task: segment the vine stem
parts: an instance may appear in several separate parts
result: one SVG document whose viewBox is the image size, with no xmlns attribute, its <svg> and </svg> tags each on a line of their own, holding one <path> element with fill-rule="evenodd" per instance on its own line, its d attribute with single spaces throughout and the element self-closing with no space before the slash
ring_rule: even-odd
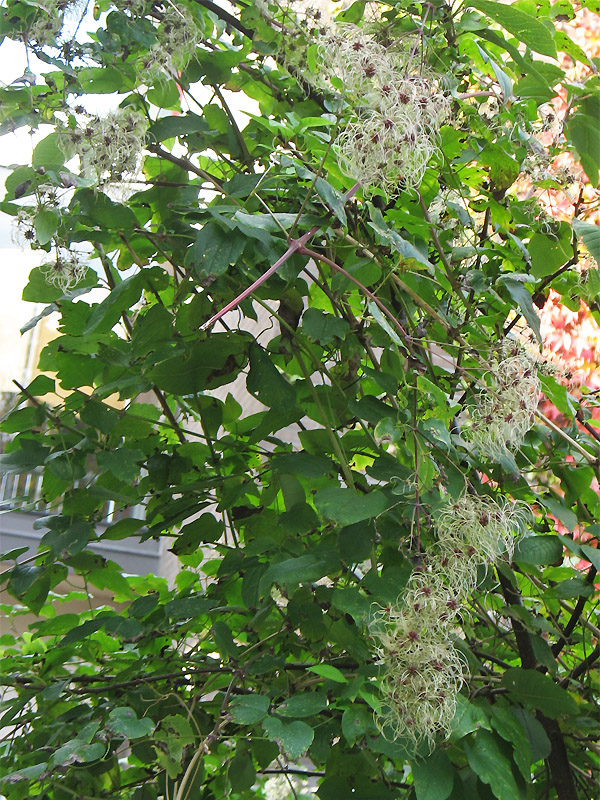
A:
<svg viewBox="0 0 600 800">
<path fill-rule="evenodd" d="M 598 459 L 584 448 L 563 430 L 537 409 L 534 414 L 549 427 L 566 441 L 590 463 L 595 466 L 598 464 Z"/>
<path fill-rule="evenodd" d="M 376 304 L 379 309 L 393 322 L 404 338 L 407 345 L 407 349 L 412 353 L 410 344 L 411 338 L 410 336 L 396 317 L 378 297 L 343 268 L 327 257 L 308 248 L 302 246 L 300 253 L 308 256 L 314 260 L 317 260 L 327 264 L 332 269 L 338 272 L 352 282 L 356 284 L 365 295 Z"/>
<path fill-rule="evenodd" d="M 291 240 L 286 251 L 264 274 L 238 295 L 229 303 L 221 309 L 200 327 L 200 330 L 206 330 L 219 320 L 230 311 L 234 309 L 266 281 L 295 253 L 303 249 L 305 245 L 318 231 L 320 226 L 314 226 L 299 238 Z M 345 204 L 356 194 L 362 184 L 358 182 L 345 194 Z"/>
</svg>

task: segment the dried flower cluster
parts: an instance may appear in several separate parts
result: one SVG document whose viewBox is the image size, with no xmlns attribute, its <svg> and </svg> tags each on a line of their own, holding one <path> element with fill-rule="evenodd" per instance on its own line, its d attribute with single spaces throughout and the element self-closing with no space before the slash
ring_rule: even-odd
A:
<svg viewBox="0 0 600 800">
<path fill-rule="evenodd" d="M 148 5 L 146 0 L 113 0 L 115 6 L 120 10 L 126 12 L 134 17 L 144 16 Z"/>
<path fill-rule="evenodd" d="M 34 246 L 37 242 L 37 235 L 35 227 L 35 223 L 36 209 L 29 207 L 21 207 L 18 212 L 13 222 L 12 241 L 23 250 L 28 246 Z"/>
<path fill-rule="evenodd" d="M 103 117 L 97 116 L 91 117 L 81 114 L 82 120 L 73 128 L 64 128 L 61 133 L 62 145 L 67 155 L 78 154 L 81 162 L 82 172 L 89 177 L 93 177 L 103 184 L 122 180 L 125 175 L 136 173 L 139 167 L 142 148 L 146 137 L 147 121 L 143 115 L 136 111 L 128 108 L 120 108 Z"/>
<path fill-rule="evenodd" d="M 305 79 L 308 74 L 307 48 L 316 41 L 317 69 L 308 79 L 322 91 L 339 93 L 343 102 L 342 115 L 351 114 L 351 118 L 335 142 L 340 168 L 366 189 L 380 188 L 388 194 L 403 188 L 419 185 L 429 162 L 436 149 L 436 135 L 449 112 L 449 99 L 440 91 L 437 81 L 422 70 L 414 67 L 415 44 L 412 48 L 383 46 L 375 34 L 352 24 L 325 23 L 321 10 L 299 9 L 293 4 L 287 10 L 286 21 L 289 20 L 290 36 L 282 37 L 286 44 L 279 56 L 287 68 L 296 73 L 301 71 Z"/>
<path fill-rule="evenodd" d="M 168 6 L 164 12 L 161 22 L 157 30 L 157 41 L 148 51 L 141 62 L 144 77 L 149 78 L 146 82 L 153 82 L 161 73 L 172 75 L 185 68 L 194 54 L 202 36 L 191 13 L 184 6 Z"/>
<path fill-rule="evenodd" d="M 322 40 L 320 50 L 323 61 L 331 66 L 331 84 L 338 84 L 345 98 L 357 112 L 357 116 L 342 133 L 337 142 L 340 165 L 342 170 L 366 186 L 379 187 L 388 193 L 400 187 L 408 187 L 420 184 L 429 161 L 436 150 L 435 137 L 449 110 L 448 101 L 433 79 L 411 68 L 412 52 L 384 47 L 371 35 L 354 26 L 343 25 Z"/>
<path fill-rule="evenodd" d="M 81 261 L 79 255 L 67 248 L 57 246 L 54 260 L 46 263 L 41 266 L 41 270 L 48 284 L 55 286 L 66 292 L 82 280 L 85 276 L 87 272 L 87 264 Z"/>
<path fill-rule="evenodd" d="M 13 242 L 22 248 L 28 247 L 36 249 L 43 247 L 38 240 L 38 232 L 36 228 L 36 222 L 40 216 L 52 211 L 56 216 L 57 220 L 60 212 L 60 205 L 57 188 L 50 184 L 40 184 L 36 190 L 37 205 L 33 206 L 22 206 L 15 216 L 12 236 Z M 85 277 L 88 267 L 84 262 L 81 255 L 74 252 L 65 240 L 59 233 L 55 233 L 49 243 L 55 256 L 52 260 L 43 264 L 40 268 L 47 282 L 66 292 L 78 283 Z"/>
<path fill-rule="evenodd" d="M 498 361 L 488 373 L 488 387 L 479 398 L 464 431 L 466 438 L 473 443 L 482 456 L 494 460 L 498 460 L 521 445 L 528 430 L 532 427 L 540 393 L 540 385 L 535 364 L 531 357 L 515 343 L 510 343 L 503 353 L 505 357 Z"/>
<path fill-rule="evenodd" d="M 65 15 L 69 12 L 76 12 L 83 4 L 83 0 L 37 0 L 36 5 L 39 10 L 26 32 L 26 39 L 27 43 L 41 47 L 58 47 L 57 41 L 60 37 L 65 21 Z"/>
<path fill-rule="evenodd" d="M 423 746 L 432 748 L 438 735 L 449 735 L 456 708 L 456 697 L 465 680 L 466 666 L 464 658 L 452 641 L 453 628 L 470 591 L 476 587 L 478 567 L 495 562 L 503 553 L 512 554 L 516 537 L 521 534 L 527 517 L 525 510 L 517 504 L 464 493 L 456 502 L 447 505 L 436 522 L 437 543 L 429 557 L 413 572 L 399 605 L 380 609 L 375 615 L 370 629 L 377 640 L 377 652 L 385 673 L 383 681 L 383 707 L 376 720 L 384 735 L 390 738 L 404 738 L 416 751 Z"/>
</svg>

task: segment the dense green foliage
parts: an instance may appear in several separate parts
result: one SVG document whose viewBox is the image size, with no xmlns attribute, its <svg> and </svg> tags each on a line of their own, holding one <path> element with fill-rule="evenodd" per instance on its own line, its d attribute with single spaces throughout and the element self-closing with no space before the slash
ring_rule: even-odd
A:
<svg viewBox="0 0 600 800">
<path fill-rule="evenodd" d="M 320 800 L 598 798 L 598 635 L 593 592 L 599 558 L 598 434 L 588 421 L 595 396 L 573 397 L 540 356 L 538 311 L 551 287 L 578 306 L 600 288 L 596 261 L 581 279 L 579 260 L 599 257 L 599 234 L 580 195 L 574 223 L 552 220 L 538 204 L 535 189 L 572 190 L 581 178 L 551 169 L 554 156 L 571 151 L 596 185 L 600 164 L 597 66 L 553 24 L 556 16 L 574 16 L 571 2 L 429 2 L 353 3 L 335 22 L 265 3 L 233 2 L 233 14 L 202 0 L 101 0 L 72 39 L 85 3 L 8 0 L 0 4 L 0 36 L 25 42 L 40 69 L 0 91 L 0 131 L 54 126 L 8 179 L 2 211 L 14 216 L 23 239 L 48 256 L 31 274 L 23 298 L 58 318 L 60 334 L 43 349 L 36 377 L 0 425 L 10 441 L 0 461 L 5 474 L 43 470 L 44 534 L 35 559 L 13 550 L 2 580 L 17 603 L 4 611 L 38 616 L 27 633 L 1 636 L 4 697 L 0 754 L 4 798 L 175 800 L 319 795 Z M 165 538 L 180 566 L 175 579 L 129 576 L 89 546 L 133 538 Z M 559 82 L 567 95 L 569 118 L 548 138 L 549 103 Z M 83 593 L 64 584 L 69 575 L 90 595 L 108 591 L 115 603 L 64 613 Z M 586 81 L 571 82 L 556 61 L 557 47 L 590 69 Z M 390 60 L 387 75 L 398 94 L 390 106 L 381 63 L 351 70 L 369 49 Z M 557 426 L 534 414 L 539 382 L 561 415 Z M 96 115 L 92 95 L 114 95 L 120 110 Z M 101 525 L 107 500 L 122 510 L 120 521 Z M 396 161 L 379 137 L 393 129 Z M 246 390 L 257 402 L 250 416 L 241 412 Z M 144 520 L 126 516 L 137 505 L 145 506 Z M 211 319 L 232 302 L 235 310 L 222 320 Z"/>
</svg>

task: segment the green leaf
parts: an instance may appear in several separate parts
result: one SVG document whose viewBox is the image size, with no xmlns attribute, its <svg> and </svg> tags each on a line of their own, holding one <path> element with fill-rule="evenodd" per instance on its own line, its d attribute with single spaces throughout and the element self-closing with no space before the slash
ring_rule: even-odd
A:
<svg viewBox="0 0 600 800">
<path fill-rule="evenodd" d="M 275 564 L 271 564 L 261 579 L 259 585 L 259 591 L 261 595 L 274 583 L 286 586 L 295 586 L 302 583 L 317 581 L 327 573 L 328 569 L 327 562 L 310 553 L 299 557 L 284 560 Z"/>
<path fill-rule="evenodd" d="M 244 349 L 245 343 L 243 339 L 233 334 L 212 333 L 209 338 L 195 342 L 185 349 L 161 361 L 150 369 L 147 374 L 148 378 L 165 391 L 180 395 L 189 395 L 202 391 L 209 386 L 216 386 L 233 381 L 246 360 Z"/>
<path fill-rule="evenodd" d="M 576 414 L 575 398 L 568 392 L 567 387 L 559 383 L 555 376 L 547 375 L 541 375 L 539 378 L 543 391 L 546 396 L 564 416 L 572 419 Z"/>
<path fill-rule="evenodd" d="M 53 237 L 58 227 L 59 221 L 58 213 L 49 209 L 43 209 L 35 216 L 35 227 L 37 240 L 42 245 L 47 244 Z"/>
<path fill-rule="evenodd" d="M 417 800 L 446 800 L 451 794 L 454 782 L 455 770 L 444 750 L 438 749 L 423 761 L 412 763 L 412 771 Z"/>
<path fill-rule="evenodd" d="M 302 332 L 312 339 L 324 345 L 332 344 L 336 339 L 343 340 L 351 328 L 347 321 L 333 315 L 326 313 L 314 308 L 308 308 L 304 313 L 302 319 Z"/>
<path fill-rule="evenodd" d="M 190 596 L 184 597 L 176 598 L 166 603 L 164 607 L 166 613 L 171 619 L 175 620 L 192 619 L 208 613 L 214 606 L 214 601 L 204 596 Z"/>
<path fill-rule="evenodd" d="M 510 711 L 520 723 L 527 736 L 531 752 L 531 764 L 549 757 L 551 750 L 551 743 L 541 723 L 525 710 L 515 707 L 511 707 Z"/>
<path fill-rule="evenodd" d="M 469 765 L 482 782 L 489 785 L 493 793 L 498 800 L 520 800 L 526 797 L 525 786 L 516 782 L 511 766 L 511 762 L 503 753 L 495 736 L 487 731 L 481 730 L 464 742 L 464 749 Z"/>
<path fill-rule="evenodd" d="M 341 725 L 343 735 L 350 746 L 354 746 L 358 742 L 368 735 L 374 735 L 377 731 L 374 721 L 371 709 L 354 703 L 350 708 L 346 708 L 342 716 Z"/>
<path fill-rule="evenodd" d="M 537 232 L 532 235 L 527 248 L 531 258 L 533 275 L 537 278 L 541 278 L 551 274 L 573 257 L 573 249 L 571 245 L 571 237 L 570 226 L 566 223 L 560 223 L 558 234 L 551 236 Z"/>
<path fill-rule="evenodd" d="M 504 277 L 500 280 L 506 287 L 511 297 L 518 305 L 529 326 L 535 335 L 538 342 L 542 343 L 540 328 L 540 320 L 533 303 L 532 295 L 521 282 L 509 277 Z"/>
<path fill-rule="evenodd" d="M 74 739 L 57 749 L 53 754 L 50 761 L 52 767 L 58 766 L 84 763 L 97 760 L 103 757 L 106 750 L 106 746 L 99 742 L 88 744 L 78 739 Z"/>
<path fill-rule="evenodd" d="M 598 120 L 588 115 L 578 113 L 571 116 L 566 127 L 566 133 L 576 149 L 581 164 L 586 173 L 589 180 L 594 186 L 598 184 L 600 167 L 600 124 Z"/>
<path fill-rule="evenodd" d="M 193 745 L 196 737 L 189 722 L 182 715 L 168 715 L 161 720 L 154 733 L 154 741 L 161 743 L 155 749 L 158 761 L 167 772 L 170 778 L 175 779 L 181 772 L 183 751 L 186 746 Z"/>
<path fill-rule="evenodd" d="M 150 127 L 148 131 L 148 136 L 158 142 L 167 139 L 199 132 L 206 132 L 210 129 L 207 123 L 202 117 L 190 112 L 180 115 L 170 115 L 162 117 L 155 121 Z"/>
<path fill-rule="evenodd" d="M 94 586 L 100 589 L 107 589 L 118 595 L 125 597 L 131 597 L 132 591 L 126 578 L 123 574 L 120 567 L 114 562 L 110 561 L 106 561 L 101 568 L 89 570 L 88 579 Z"/>
<path fill-rule="evenodd" d="M 535 670 L 530 670 L 510 668 L 502 676 L 501 685 L 505 688 L 519 701 L 530 705 L 536 709 L 542 711 L 546 716 L 554 719 L 563 714 L 575 715 L 578 711 L 577 703 L 567 692 L 556 684 L 550 677 Z"/>
<path fill-rule="evenodd" d="M 320 197 L 334 214 L 344 228 L 347 226 L 347 221 L 345 209 L 346 200 L 344 195 L 332 186 L 327 181 L 320 177 L 315 180 L 315 190 Z"/>
<path fill-rule="evenodd" d="M 65 530 L 60 531 L 56 530 L 52 530 L 44 535 L 39 543 L 43 546 L 52 548 L 56 555 L 67 553 L 70 555 L 75 555 L 83 550 L 87 545 L 93 534 L 93 528 L 89 523 L 82 521 L 74 521 L 73 524 L 69 524 Z"/>
<path fill-rule="evenodd" d="M 324 693 L 312 692 L 304 692 L 293 695 L 282 704 L 275 709 L 275 713 L 281 716 L 293 718 L 303 718 L 311 716 L 318 713 L 327 707 L 327 698 Z"/>
<path fill-rule="evenodd" d="M 110 471 L 117 479 L 127 482 L 132 482 L 140 477 L 141 466 L 145 461 L 145 457 L 143 451 L 131 449 L 125 447 L 121 447 L 110 451 L 102 451 L 98 452 L 97 457 L 98 466 L 103 471 Z"/>
<path fill-rule="evenodd" d="M 54 380 L 48 376 L 44 375 L 39 375 L 26 387 L 29 395 L 38 396 L 42 396 L 48 393 L 55 391 L 56 385 Z"/>
<path fill-rule="evenodd" d="M 470 733 L 481 728 L 490 728 L 486 714 L 479 707 L 472 703 L 463 695 L 458 694 L 456 699 L 457 703 L 455 716 L 452 722 L 451 729 L 451 740 L 454 741 L 461 739 Z"/>
<path fill-rule="evenodd" d="M 314 498 L 315 505 L 320 515 L 336 522 L 341 525 L 346 526 L 371 518 L 377 517 L 389 508 L 393 504 L 382 491 L 373 490 L 367 494 L 360 494 L 354 490 L 340 487 L 331 487 L 317 492 Z"/>
<path fill-rule="evenodd" d="M 542 503 L 549 512 L 563 523 L 570 531 L 574 531 L 578 524 L 578 520 L 576 514 L 559 500 L 548 496 L 544 496 L 540 498 Z"/>
<path fill-rule="evenodd" d="M 47 769 L 49 765 L 48 762 L 41 762 L 39 763 L 28 767 L 24 767 L 2 776 L 3 781 L 5 781 L 9 784 L 24 780 L 33 781 L 40 777 Z M 22 793 L 19 797 L 26 797 Z"/>
<path fill-rule="evenodd" d="M 255 395 L 262 403 L 270 408 L 279 407 L 284 408 L 296 405 L 296 393 L 294 388 L 281 374 L 261 347 L 256 344 L 251 344 L 249 354 L 250 369 L 246 381 L 246 386 L 249 392 Z"/>
<path fill-rule="evenodd" d="M 557 55 L 552 31 L 534 16 L 511 5 L 507 5 L 489 0 L 469 0 L 469 5 L 481 11 L 487 16 L 498 23 L 517 38 L 521 42 L 534 51 L 553 58 Z"/>
<path fill-rule="evenodd" d="M 513 745 L 514 751 L 513 757 L 525 781 L 530 781 L 531 777 L 531 772 L 530 768 L 532 763 L 531 748 L 527 734 L 522 725 L 510 709 L 494 704 L 491 708 L 491 722 L 495 730 L 504 740 L 509 742 Z"/>
<path fill-rule="evenodd" d="M 92 334 L 100 325 L 107 331 L 117 323 L 122 313 L 129 310 L 139 299 L 144 285 L 142 274 L 138 273 L 124 280 L 113 289 L 103 302 L 93 307 L 83 332 L 84 336 Z"/>
<path fill-rule="evenodd" d="M 580 545 L 581 552 L 585 560 L 589 561 L 600 573 L 600 551 L 598 548 L 584 544 Z"/>
<path fill-rule="evenodd" d="M 518 544 L 514 554 L 514 560 L 532 564 L 546 565 L 547 564 L 554 564 L 562 561 L 563 551 L 563 547 L 561 542 L 557 536 L 549 535 L 541 536 L 529 536 L 521 540 Z"/>
<path fill-rule="evenodd" d="M 138 719 L 134 710 L 129 707 L 117 707 L 110 712 L 106 727 L 114 734 L 121 735 L 129 739 L 136 739 L 150 736 L 154 728 L 154 723 L 149 718 L 145 717 Z"/>
<path fill-rule="evenodd" d="M 308 667 L 307 666 L 307 671 L 312 672 L 328 680 L 331 680 L 338 683 L 347 683 L 348 679 L 344 675 L 339 669 L 331 665 L 325 664 L 318 664 Z"/>
<path fill-rule="evenodd" d="M 47 171 L 59 171 L 64 164 L 65 160 L 65 155 L 59 143 L 59 137 L 57 133 L 51 133 L 36 145 L 33 152 L 33 157 L 32 164 L 35 169 L 43 169 Z"/>
<path fill-rule="evenodd" d="M 251 755 L 247 752 L 240 752 L 239 748 L 229 765 L 228 775 L 233 792 L 244 792 L 250 790 L 256 779 L 256 774 L 253 765 Z"/>
<path fill-rule="evenodd" d="M 195 242 L 186 254 L 185 263 L 194 267 L 195 274 L 201 281 L 209 277 L 217 277 L 225 273 L 231 264 L 235 264 L 244 250 L 246 239 L 238 230 L 226 231 L 215 223 L 209 222 L 197 233 Z"/>
<path fill-rule="evenodd" d="M 270 703 L 270 697 L 261 695 L 244 695 L 246 696 L 235 697 L 231 703 L 231 713 L 235 722 L 245 725 L 251 725 L 261 721 L 267 715 Z"/>
<path fill-rule="evenodd" d="M 395 344 L 405 349 L 406 345 L 405 344 L 396 331 L 374 302 L 369 301 L 368 305 L 369 312 L 377 323 L 386 333 Z"/>
<path fill-rule="evenodd" d="M 331 473 L 335 470 L 332 461 L 322 456 L 315 455 L 301 451 L 302 452 L 279 454 L 275 455 L 271 462 L 273 470 L 280 473 L 286 473 L 294 475 L 299 475 L 308 478 L 315 478 Z"/>
<path fill-rule="evenodd" d="M 577 219 L 573 219 L 571 224 L 578 238 L 582 240 L 588 251 L 594 258 L 600 267 L 600 226 L 585 222 Z"/>
<path fill-rule="evenodd" d="M 268 738 L 272 741 L 280 743 L 282 747 L 291 759 L 296 759 L 301 757 L 306 751 L 311 744 L 314 738 L 314 730 L 307 724 L 298 720 L 288 723 L 284 722 L 276 717 L 269 717 L 263 723 L 263 727 Z"/>
<path fill-rule="evenodd" d="M 22 473 L 31 472 L 37 467 L 44 463 L 51 449 L 41 444 L 37 440 L 21 438 L 19 441 L 21 448 L 8 453 L 0 454 L 0 474 Z"/>
<path fill-rule="evenodd" d="M 129 70 L 123 64 L 119 67 L 105 65 L 101 67 L 86 67 L 82 68 L 77 71 L 77 77 L 82 89 L 85 93 L 96 94 L 105 94 L 122 93 L 128 91 L 133 87 L 133 83 L 129 74 Z"/>
<path fill-rule="evenodd" d="M 568 599 L 580 597 L 589 597 L 594 591 L 594 587 L 582 577 L 577 577 L 568 580 L 564 580 L 544 592 L 544 596 L 548 598 Z"/>
</svg>

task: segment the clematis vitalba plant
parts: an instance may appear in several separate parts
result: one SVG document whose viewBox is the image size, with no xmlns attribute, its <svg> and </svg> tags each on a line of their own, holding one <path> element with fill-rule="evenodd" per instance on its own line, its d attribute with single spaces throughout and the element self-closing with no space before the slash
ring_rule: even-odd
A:
<svg viewBox="0 0 600 800">
<path fill-rule="evenodd" d="M 579 31 L 598 31 L 598 2 L 293 2 L 106 0 L 64 3 L 4 0 L 0 4 L 0 37 L 22 53 L 29 70 L 0 89 L 0 132 L 8 146 L 18 135 L 32 144 L 27 158 L 10 168 L 0 209 L 14 224 L 14 241 L 40 258 L 22 292 L 43 343 L 33 380 L 17 375 L 1 424 L 0 472 L 10 478 L 9 521 L 20 510 L 32 524 L 28 543 L 3 553 L 2 701 L 0 767 L 5 800 L 290 798 L 406 800 L 589 800 L 597 797 L 600 627 L 597 614 L 600 433 L 597 391 L 572 385 L 541 336 L 540 312 L 549 297 L 599 317 L 598 74 L 600 52 Z M 160 554 L 151 573 L 140 565 L 147 552 Z M 140 557 L 137 571 L 120 563 L 126 552 Z"/>
</svg>

